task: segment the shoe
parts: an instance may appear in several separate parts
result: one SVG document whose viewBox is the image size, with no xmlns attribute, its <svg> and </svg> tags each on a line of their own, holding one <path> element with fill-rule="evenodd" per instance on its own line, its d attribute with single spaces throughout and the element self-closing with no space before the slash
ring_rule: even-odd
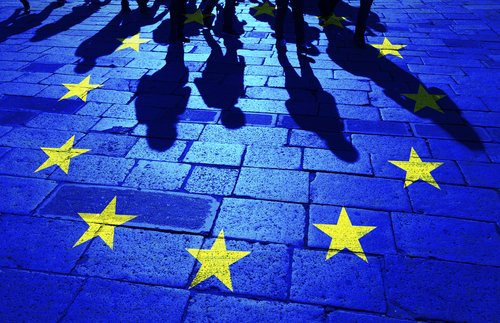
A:
<svg viewBox="0 0 500 323">
<path fill-rule="evenodd" d="M 66 1 L 64 0 L 58 0 L 56 1 L 58 6 L 63 6 L 64 5 Z"/>
</svg>

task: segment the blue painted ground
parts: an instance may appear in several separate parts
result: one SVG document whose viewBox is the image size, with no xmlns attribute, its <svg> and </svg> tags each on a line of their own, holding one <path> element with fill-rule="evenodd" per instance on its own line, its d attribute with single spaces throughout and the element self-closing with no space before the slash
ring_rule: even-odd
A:
<svg viewBox="0 0 500 323">
<path fill-rule="evenodd" d="M 492 322 L 500 319 L 500 199 L 500 80 L 499 4 L 497 0 L 465 1 L 375 0 L 368 23 L 367 43 L 380 45 L 386 36 L 393 44 L 407 45 L 398 53 L 377 58 L 380 51 L 370 46 L 359 50 L 351 44 L 358 2 L 350 1 L 339 4 L 336 15 L 347 17 L 342 27 L 319 27 L 315 0 L 306 4 L 307 37 L 315 47 L 307 59 L 297 59 L 290 20 L 288 52 L 278 54 L 273 35 L 273 16 L 251 16 L 257 1 L 242 1 L 237 7 L 242 37 L 222 39 L 218 19 L 211 33 L 192 23 L 185 28 L 192 41 L 183 46 L 167 44 L 171 20 L 168 7 L 157 1 L 147 16 L 141 16 L 134 1 L 130 15 L 120 15 L 120 0 L 107 3 L 73 0 L 61 7 L 48 1 L 32 0 L 32 14 L 23 16 L 17 0 L 3 0 L 0 7 L 0 321 L 142 321 L 301 322 L 312 321 L 357 322 L 448 321 Z M 210 249 L 220 231 L 224 230 L 228 250 L 249 251 L 249 255 L 230 266 L 233 292 L 214 276 L 189 289 L 201 266 L 185 249 Z M 336 224 L 344 206 L 353 225 L 377 227 L 359 239 L 367 261 L 346 249 L 325 260 L 331 239 L 313 224 Z M 116 195 L 117 213 L 138 216 L 115 229 L 113 251 L 99 237 L 73 248 L 88 226 L 77 213 L 100 213 Z M 408 161 L 412 147 L 424 162 L 442 162 L 432 173 L 439 189 L 421 180 L 405 188 L 405 172 L 388 161 Z M 68 174 L 56 165 L 34 172 L 48 158 L 40 147 L 60 147 L 74 134 L 74 148 L 91 150 L 71 159 Z M 428 107 L 414 113 L 415 102 L 401 94 L 417 92 L 420 84 L 432 95 L 447 95 L 437 101 L 443 113 Z M 62 84 L 77 84 L 89 75 L 100 88 L 88 92 L 86 103 L 76 97 L 58 101 L 68 91 Z M 130 48 L 118 51 L 119 39 L 139 34 L 149 40 L 136 52 Z M 189 1 L 188 12 L 194 12 L 197 1 Z"/>
</svg>

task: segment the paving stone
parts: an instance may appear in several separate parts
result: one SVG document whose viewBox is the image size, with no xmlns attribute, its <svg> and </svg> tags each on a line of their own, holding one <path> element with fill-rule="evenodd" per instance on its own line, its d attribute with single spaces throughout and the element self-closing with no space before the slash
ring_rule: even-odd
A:
<svg viewBox="0 0 500 323">
<path fill-rule="evenodd" d="M 410 322 L 406 320 L 397 319 L 388 317 L 384 315 L 375 315 L 366 313 L 358 312 L 352 312 L 342 311 L 336 310 L 328 315 L 328 322 L 334 323 L 335 322 L 361 322 L 384 323 L 399 323 Z"/>
<path fill-rule="evenodd" d="M 394 254 L 396 251 L 394 241 L 390 216 L 387 212 L 363 210 L 359 209 L 347 208 L 346 210 L 351 221 L 354 226 L 373 226 L 377 227 L 359 240 L 366 254 Z M 335 206 L 311 205 L 309 212 L 308 235 L 308 239 L 307 243 L 308 247 L 317 248 L 328 250 L 332 238 L 327 235 L 315 227 L 314 224 L 337 224 L 339 216 L 341 211 L 341 207 Z"/>
<path fill-rule="evenodd" d="M 0 176 L 0 188 L 2 192 L 2 203 L 0 203 L 0 212 L 5 213 L 24 214 L 28 214 L 32 212 L 46 197 L 56 186 L 56 182 L 52 181 L 37 179 L 32 179 L 17 177 Z"/>
<path fill-rule="evenodd" d="M 497 207 L 499 200 L 499 196 L 495 190 L 478 188 L 447 185 L 440 185 L 441 189 L 437 190 L 426 183 L 415 183 L 410 187 L 409 194 L 413 208 L 415 212 L 431 215 L 449 216 L 482 221 L 496 221 L 499 217 L 499 211 Z"/>
<path fill-rule="evenodd" d="M 287 129 L 260 127 L 245 127 L 238 129 L 228 129 L 223 126 L 217 125 L 207 125 L 201 135 L 200 141 L 205 141 L 225 143 L 237 143 L 247 145 L 251 145 L 280 146 L 285 144 L 287 140 Z"/>
<path fill-rule="evenodd" d="M 218 295 L 213 295 L 197 293 L 191 298 L 187 310 L 185 322 L 208 322 L 215 321 L 228 323 L 236 321 L 249 323 L 266 321 L 271 322 L 315 322 L 324 321 L 324 316 L 322 308 L 315 306 L 291 303 L 286 303 L 271 301 L 258 300 L 236 297 L 226 297 Z"/>
<path fill-rule="evenodd" d="M 196 166 L 189 178 L 185 187 L 186 191 L 194 193 L 221 195 L 231 195 L 234 189 L 239 172 L 237 169 L 229 169 L 212 167 Z"/>
<path fill-rule="evenodd" d="M 354 161 L 346 161 L 338 157 L 337 154 L 329 150 L 321 149 L 314 149 L 306 148 L 304 151 L 304 164 L 303 168 L 306 170 L 311 170 L 343 173 L 364 174 L 370 175 L 373 174 L 369 156 L 365 153 L 358 156 L 358 160 Z"/>
<path fill-rule="evenodd" d="M 484 151 L 480 144 L 466 146 L 456 142 L 452 140 L 442 140 L 432 139 L 428 140 L 430 149 L 434 158 L 445 159 L 450 159 L 460 161 L 462 160 L 467 161 L 489 161 L 488 155 Z"/>
<path fill-rule="evenodd" d="M 81 221 L 78 212 L 96 213 L 101 211 L 116 195 L 118 212 L 138 216 L 132 221 L 127 222 L 127 226 L 199 233 L 209 232 L 213 224 L 219 203 L 211 197 L 181 193 L 140 191 L 123 188 L 67 184 L 61 186 L 44 204 L 39 210 L 37 214 L 48 217 L 57 217 Z"/>
<path fill-rule="evenodd" d="M 404 189 L 402 181 L 398 181 L 386 179 L 336 174 L 318 173 L 311 184 L 311 201 L 316 204 L 329 204 L 347 207 L 354 207 L 388 211 L 395 211 L 400 210 L 405 211 L 410 211 L 410 206 L 407 194 Z"/>
<path fill-rule="evenodd" d="M 252 145 L 247 147 L 245 158 L 243 165 L 246 166 L 266 168 L 289 169 L 299 169 L 301 164 L 301 151 L 299 148 L 285 147 L 272 147 L 256 146 Z"/>
<path fill-rule="evenodd" d="M 289 297 L 293 301 L 318 304 L 376 312 L 385 313 L 386 309 L 385 297 L 382 283 L 381 262 L 376 258 L 368 257 L 368 264 L 355 255 L 342 252 L 325 261 L 326 251 L 317 251 L 296 249 L 293 254 L 292 277 L 292 284 Z"/>
<path fill-rule="evenodd" d="M 7 153 L 0 157 L 0 174 L 25 177 L 47 178 L 55 169 L 53 167 L 51 170 L 44 172 L 39 172 L 35 173 L 35 170 L 47 160 L 48 156 L 40 149 L 36 150 L 32 149 L 12 148 Z"/>
<path fill-rule="evenodd" d="M 176 287 L 186 287 L 195 259 L 184 249 L 189 248 L 200 248 L 202 241 L 202 236 L 180 235 L 168 233 L 119 227 L 115 229 L 114 246 L 112 251 L 100 240 L 92 241 L 90 246 L 73 271 L 77 274 L 135 282 Z M 82 234 L 89 227 L 83 221 L 79 226 Z M 83 249 L 83 246 L 78 246 L 77 249 Z"/>
<path fill-rule="evenodd" d="M 214 143 L 208 142 L 194 142 L 189 149 L 183 161 L 189 163 L 212 164 L 217 165 L 240 166 L 243 153 L 245 148 L 243 145 Z"/>
<path fill-rule="evenodd" d="M 75 277 L 55 275 L 15 270 L 11 269 L 2 269 L 0 272 L 0 279 L 2 282 L 2 288 L 0 288 L 0 299 L 3 305 L 0 308 L 0 318 L 4 321 L 56 321 L 62 316 L 83 283 L 83 279 Z"/>
<path fill-rule="evenodd" d="M 125 186 L 150 189 L 167 190 L 176 190 L 180 188 L 188 174 L 191 167 L 191 165 L 174 163 L 151 161 L 143 161 L 141 160 L 127 177 L 124 184 Z"/>
<path fill-rule="evenodd" d="M 140 138 L 134 146 L 130 150 L 126 157 L 129 158 L 143 159 L 164 161 L 177 162 L 187 146 L 187 142 L 178 140 L 175 141 L 163 139 L 147 138 Z"/>
<path fill-rule="evenodd" d="M 71 249 L 72 245 L 79 238 L 75 236 L 75 226 L 74 222 L 40 218 L 25 216 L 19 216 L 3 215 L 0 219 L 0 230 L 2 233 L 2 248 L 0 248 L 0 264 L 5 267 L 63 273 L 69 273 L 82 253 L 81 251 Z"/>
<path fill-rule="evenodd" d="M 227 228 L 231 228 L 230 232 L 226 229 L 225 234 L 226 238 L 232 238 L 245 239 L 255 241 L 262 241 L 296 245 L 303 245 L 304 235 L 304 228 L 306 216 L 304 208 L 300 205 L 287 203 L 245 199 L 225 198 L 221 206 L 214 232 L 218 232 L 223 229 Z"/>
<path fill-rule="evenodd" d="M 233 294 L 250 295 L 274 299 L 284 300 L 287 296 L 288 284 L 289 279 L 288 274 L 288 270 L 290 263 L 290 257 L 287 247 L 283 245 L 254 243 L 250 243 L 242 241 L 234 241 L 226 239 L 226 246 L 227 250 L 247 251 L 251 253 L 230 266 L 231 277 L 233 288 L 233 293 L 216 278 L 212 277 L 193 287 L 193 290 L 216 290 Z M 207 239 L 204 243 L 202 249 L 210 249 L 216 239 Z M 224 233 L 230 235 L 233 228 L 224 228 Z M 200 267 L 198 260 L 193 273 L 197 273 Z M 194 259 L 187 251 L 184 252 Z"/>
<path fill-rule="evenodd" d="M 284 170 L 261 169 L 251 168 L 242 168 L 236 186 L 234 194 L 242 196 L 248 196 L 256 198 L 304 203 L 308 202 L 309 188 L 309 176 L 307 172 Z"/>
<path fill-rule="evenodd" d="M 104 321 L 108 320 L 129 321 L 139 321 L 146 318 L 156 321 L 166 320 L 174 322 L 180 322 L 189 297 L 188 291 L 156 286 L 149 286 L 116 281 L 112 281 L 94 278 L 90 278 L 85 284 L 83 288 L 69 308 L 67 313 L 64 318 L 65 321 L 79 321 L 83 316 L 86 320 L 93 321 Z"/>
<path fill-rule="evenodd" d="M 133 134 L 138 136 L 154 138 L 176 140 L 174 139 L 185 140 L 198 140 L 204 128 L 204 124 L 186 123 L 178 123 L 173 131 L 167 128 L 163 128 L 158 130 L 153 127 L 153 131 L 147 124 L 140 124 L 135 127 L 133 131 Z"/>
<path fill-rule="evenodd" d="M 61 169 L 57 169 L 49 178 L 54 180 L 63 181 L 67 181 L 84 183 L 103 184 L 109 185 L 112 184 L 117 185 L 123 182 L 125 178 L 134 165 L 134 161 L 121 158 L 86 154 L 83 154 L 72 160 L 68 174 L 65 174 Z"/>
<path fill-rule="evenodd" d="M 97 123 L 99 119 L 95 117 L 89 116 L 71 115 L 67 114 L 47 113 L 40 113 L 26 124 L 28 127 L 59 130 L 74 131 L 84 132 L 89 130 L 93 125 Z"/>
<path fill-rule="evenodd" d="M 54 130 L 24 128 L 23 128 L 16 128 L 0 138 L 0 145 L 11 147 L 15 147 L 39 149 L 42 147 L 61 147 L 71 136 L 75 135 L 75 139 L 78 140 L 83 136 L 83 133 Z M 75 145 L 75 148 L 81 148 Z"/>
<path fill-rule="evenodd" d="M 399 122 L 373 121 L 365 120 L 346 120 L 345 123 L 346 131 L 352 133 L 375 134 L 385 135 L 404 136 L 410 136 L 411 134 L 407 125 Z"/>
<path fill-rule="evenodd" d="M 500 314 L 497 304 L 497 292 L 500 287 L 500 278 L 499 268 L 478 266 L 422 259 L 397 257 L 386 257 L 385 264 L 386 272 L 385 276 L 386 292 L 388 303 L 388 314 L 395 317 L 424 320 L 461 321 L 488 321 L 495 320 Z"/>
<path fill-rule="evenodd" d="M 401 213 L 392 213 L 392 220 L 396 242 L 398 249 L 403 251 L 405 255 L 426 258 L 430 258 L 487 265 L 498 266 L 500 263 L 500 256 L 495 252 L 500 246 L 500 239 L 496 231 L 495 224 L 450 218 L 446 218 L 433 216 Z"/>
<path fill-rule="evenodd" d="M 494 164 L 467 162 L 459 162 L 458 164 L 464 175 L 468 183 L 473 186 L 490 187 L 495 189 L 500 187 L 500 164 L 496 163 Z"/>
<path fill-rule="evenodd" d="M 38 114 L 36 112 L 28 111 L 16 111 L 4 110 L 0 110 L 0 123 L 1 125 L 10 126 L 16 126 L 23 125 L 32 118 Z"/>
<path fill-rule="evenodd" d="M 398 137 L 384 136 L 370 135 L 352 134 L 352 144 L 361 154 L 364 152 L 386 156 L 388 158 L 392 158 L 409 155 L 412 146 L 417 151 L 420 157 L 430 157 L 429 149 L 428 149 L 424 140 L 419 138 L 409 137 Z"/>
<path fill-rule="evenodd" d="M 404 181 L 406 174 L 404 170 L 390 163 L 389 160 L 409 161 L 410 151 L 406 153 L 401 152 L 400 154 L 394 153 L 392 157 L 388 158 L 382 155 L 372 155 L 371 160 L 375 174 L 375 176 L 388 178 L 399 179 Z M 431 172 L 431 174 L 435 179 L 438 184 L 444 183 L 451 184 L 465 184 L 464 178 L 455 161 L 442 160 L 430 158 L 421 158 L 425 162 L 442 162 L 443 164 Z"/>
<path fill-rule="evenodd" d="M 96 154 L 109 156 L 116 157 L 124 157 L 134 145 L 137 142 L 137 138 L 129 136 L 101 133 L 89 133 L 77 143 L 79 147 L 83 147 L 87 149 L 91 149 L 88 153 L 92 154 Z"/>
</svg>

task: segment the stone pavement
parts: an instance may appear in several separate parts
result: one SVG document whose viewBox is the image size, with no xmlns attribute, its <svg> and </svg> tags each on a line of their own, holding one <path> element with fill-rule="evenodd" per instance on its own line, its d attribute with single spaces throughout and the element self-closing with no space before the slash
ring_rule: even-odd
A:
<svg viewBox="0 0 500 323">
<path fill-rule="evenodd" d="M 499 3 L 495 0 L 464 1 L 375 0 L 368 24 L 368 43 L 374 45 L 359 50 L 351 45 L 358 1 L 342 2 L 336 10 L 339 25 L 319 26 L 315 1 L 306 2 L 307 37 L 316 48 L 305 58 L 298 59 L 290 32 L 287 53 L 276 52 L 272 15 L 254 15 L 258 1 L 242 1 L 236 8 L 243 36 L 221 38 L 219 19 L 211 33 L 195 23 L 185 25 L 192 42 L 184 46 L 168 45 L 169 13 L 164 3 L 155 2 L 148 16 L 141 16 L 133 3 L 130 15 L 120 15 L 120 2 L 71 0 L 61 8 L 48 1 L 32 0 L 32 14 L 21 16 L 17 0 L 4 0 L 0 5 L 0 313 L 1 321 L 237 321 L 249 322 L 280 321 L 399 322 L 409 320 L 492 322 L 499 320 L 500 279 L 499 198 L 500 160 Z M 196 11 L 196 1 L 189 1 L 189 14 Z"/>
</svg>

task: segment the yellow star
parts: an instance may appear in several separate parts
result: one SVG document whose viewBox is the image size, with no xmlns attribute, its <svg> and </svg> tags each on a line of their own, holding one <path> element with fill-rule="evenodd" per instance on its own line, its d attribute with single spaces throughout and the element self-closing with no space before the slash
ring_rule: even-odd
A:
<svg viewBox="0 0 500 323">
<path fill-rule="evenodd" d="M 266 14 L 270 16 L 274 16 L 274 12 L 273 11 L 277 8 L 269 3 L 271 2 L 267 2 L 266 0 L 266 2 L 259 6 L 254 6 L 250 8 L 253 9 L 256 11 L 253 15 L 254 17 L 258 16 L 262 14 Z"/>
<path fill-rule="evenodd" d="M 119 41 L 123 43 L 115 50 L 117 51 L 124 50 L 122 49 L 130 48 L 136 51 L 139 51 L 140 45 L 143 43 L 149 42 L 151 40 L 149 39 L 142 39 L 141 40 L 139 32 L 133 36 L 128 38 L 118 38 Z"/>
<path fill-rule="evenodd" d="M 69 140 L 64 143 L 61 147 L 57 148 L 51 148 L 41 147 L 41 148 L 49 158 L 41 165 L 35 170 L 35 173 L 42 170 L 57 164 L 67 175 L 69 168 L 71 158 L 72 158 L 89 151 L 89 149 L 77 149 L 73 148 L 75 136 L 72 136 Z"/>
<path fill-rule="evenodd" d="M 410 157 L 408 161 L 397 161 L 389 160 L 389 162 L 398 167 L 406 171 L 406 175 L 404 187 L 407 187 L 418 180 L 422 180 L 439 189 L 441 189 L 433 177 L 430 172 L 434 170 L 443 164 L 442 162 L 423 162 L 412 146 L 411 150 Z"/>
<path fill-rule="evenodd" d="M 334 14 L 329 15 L 331 16 L 323 17 L 317 17 L 321 20 L 320 25 L 324 27 L 326 27 L 330 25 L 335 25 L 341 28 L 344 28 L 342 21 L 345 21 L 347 17 L 343 17 L 337 16 Z"/>
<path fill-rule="evenodd" d="M 185 249 L 202 264 L 199 270 L 191 284 L 190 288 L 191 288 L 213 276 L 220 280 L 226 287 L 233 291 L 233 289 L 229 267 L 232 263 L 233 264 L 249 254 L 251 252 L 241 251 L 227 251 L 223 230 L 222 229 L 211 249 Z"/>
<path fill-rule="evenodd" d="M 68 98 L 73 96 L 77 96 L 78 97 L 85 102 L 87 97 L 88 92 L 92 90 L 100 87 L 104 85 L 100 84 L 90 84 L 90 75 L 86 77 L 80 83 L 76 84 L 63 84 L 69 91 L 62 97 L 58 100 L 60 101 Z"/>
<path fill-rule="evenodd" d="M 439 106 L 436 101 L 446 96 L 447 95 L 437 95 L 429 94 L 423 86 L 419 85 L 418 93 L 412 93 L 402 94 L 402 95 L 411 99 L 415 101 L 414 113 L 421 110 L 426 107 L 429 107 L 442 113 L 444 113 L 442 109 Z"/>
<path fill-rule="evenodd" d="M 326 257 L 326 261 L 342 250 L 347 249 L 351 251 L 366 262 L 368 261 L 366 256 L 359 241 L 359 239 L 377 227 L 371 226 L 353 226 L 344 207 L 343 206 L 338 221 L 336 225 L 326 224 L 314 224 L 314 226 L 332 238 Z"/>
<path fill-rule="evenodd" d="M 96 237 L 99 237 L 113 250 L 114 234 L 115 227 L 126 223 L 137 216 L 123 215 L 116 214 L 116 195 L 100 214 L 84 213 L 78 213 L 80 216 L 89 226 L 87 230 L 74 245 L 73 248 L 83 243 Z"/>
<path fill-rule="evenodd" d="M 197 11 L 191 14 L 185 14 L 186 19 L 184 23 L 187 24 L 191 22 L 195 22 L 200 24 L 200 25 L 204 26 L 204 18 L 209 17 L 214 15 L 212 14 L 203 14 L 201 10 L 199 8 Z"/>
<path fill-rule="evenodd" d="M 385 36 L 383 43 L 381 44 L 372 44 L 371 46 L 380 50 L 380 52 L 378 56 L 378 58 L 388 55 L 392 55 L 396 56 L 400 58 L 403 58 L 401 54 L 400 55 L 399 50 L 407 46 L 405 45 L 400 45 L 392 44 Z"/>
</svg>

